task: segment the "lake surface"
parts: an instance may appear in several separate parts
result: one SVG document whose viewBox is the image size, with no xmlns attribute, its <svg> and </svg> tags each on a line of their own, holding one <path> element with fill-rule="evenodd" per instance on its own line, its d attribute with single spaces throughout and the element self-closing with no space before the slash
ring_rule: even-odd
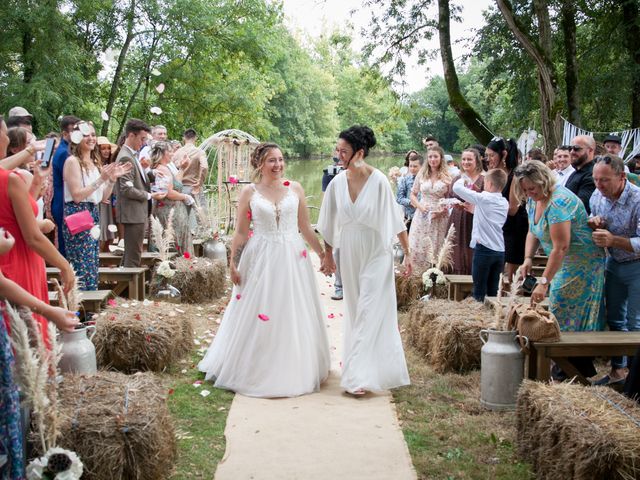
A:
<svg viewBox="0 0 640 480">
<path fill-rule="evenodd" d="M 303 187 L 308 198 L 308 203 L 310 210 L 311 222 L 316 224 L 319 209 L 322 199 L 322 183 L 323 169 L 332 164 L 331 159 L 318 160 L 314 159 L 312 160 L 287 160 L 286 165 L 285 176 L 286 178 L 300 182 Z M 381 170 L 386 176 L 389 170 L 393 166 L 402 166 L 404 162 L 404 156 L 376 156 L 366 158 L 367 163 Z"/>
</svg>

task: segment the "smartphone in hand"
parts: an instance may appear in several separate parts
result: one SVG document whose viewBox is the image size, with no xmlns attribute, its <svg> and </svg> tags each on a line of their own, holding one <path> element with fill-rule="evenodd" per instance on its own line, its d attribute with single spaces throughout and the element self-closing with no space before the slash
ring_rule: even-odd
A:
<svg viewBox="0 0 640 480">
<path fill-rule="evenodd" d="M 40 168 L 45 169 L 49 167 L 54 151 L 55 142 L 55 138 L 48 138 L 45 143 L 45 147 L 41 163 L 40 164 Z"/>
<path fill-rule="evenodd" d="M 531 275 L 527 275 L 524 280 L 522 284 L 522 290 L 527 294 L 531 294 L 537 283 L 537 280 L 535 276 Z"/>
</svg>

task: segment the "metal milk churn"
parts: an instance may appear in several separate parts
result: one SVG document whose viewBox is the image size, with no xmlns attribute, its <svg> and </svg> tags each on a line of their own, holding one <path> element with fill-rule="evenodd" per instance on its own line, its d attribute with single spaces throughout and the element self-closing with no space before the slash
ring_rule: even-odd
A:
<svg viewBox="0 0 640 480">
<path fill-rule="evenodd" d="M 524 369 L 524 355 L 517 340 L 518 336 L 516 331 L 501 331 L 488 329 L 480 331 L 480 337 L 483 343 L 481 351 L 481 404 L 491 410 L 506 410 L 515 408 L 518 390 L 523 379 Z M 526 346 L 528 346 L 528 340 L 525 336 Z"/>
<path fill-rule="evenodd" d="M 97 372 L 95 347 L 91 340 L 95 334 L 96 330 L 95 326 L 92 325 L 88 326 L 81 326 L 70 333 L 66 332 L 62 332 L 61 349 L 61 358 L 59 362 L 59 368 L 62 373 L 74 373 L 93 374 Z"/>
<path fill-rule="evenodd" d="M 221 241 L 209 240 L 203 243 L 203 253 L 206 258 L 217 260 L 222 260 L 227 261 L 227 250 L 225 244 Z"/>
</svg>

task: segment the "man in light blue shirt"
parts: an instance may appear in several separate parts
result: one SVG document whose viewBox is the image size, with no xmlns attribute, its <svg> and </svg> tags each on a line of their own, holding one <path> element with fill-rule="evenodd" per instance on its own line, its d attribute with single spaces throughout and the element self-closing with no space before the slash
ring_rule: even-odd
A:
<svg viewBox="0 0 640 480">
<path fill-rule="evenodd" d="M 405 222 L 407 226 L 407 232 L 410 229 L 411 221 L 416 209 L 411 204 L 410 194 L 417 174 L 424 161 L 423 157 L 417 153 L 409 154 L 409 162 L 407 175 L 398 178 L 396 197 L 396 202 L 403 207 L 405 218 Z"/>
<path fill-rule="evenodd" d="M 593 175 L 596 188 L 590 199 L 591 215 L 588 224 L 594 230 L 593 239 L 595 244 L 606 249 L 607 253 L 605 285 L 606 319 L 610 329 L 614 331 L 640 331 L 640 189 L 626 180 L 623 160 L 614 155 L 596 157 Z M 601 385 L 624 382 L 626 372 L 626 357 L 613 357 L 611 361 L 611 373 L 594 383 Z"/>
</svg>

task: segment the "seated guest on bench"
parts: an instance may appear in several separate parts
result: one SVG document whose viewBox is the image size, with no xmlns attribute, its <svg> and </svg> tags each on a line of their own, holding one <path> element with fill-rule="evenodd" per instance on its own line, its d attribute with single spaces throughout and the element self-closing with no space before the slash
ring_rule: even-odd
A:
<svg viewBox="0 0 640 480">
<path fill-rule="evenodd" d="M 484 191 L 477 192 L 465 186 L 465 178 L 460 178 L 453 186 L 453 192 L 459 197 L 465 201 L 475 205 L 470 246 L 474 251 L 472 263 L 473 297 L 478 301 L 483 301 L 485 295 L 496 296 L 501 273 L 504 267 L 504 256 L 505 250 L 504 237 L 502 228 L 507 218 L 509 202 L 501 193 L 507 182 L 507 173 L 500 169 L 491 169 L 484 178 Z"/>
<path fill-rule="evenodd" d="M 593 241 L 599 246 L 607 249 L 605 281 L 606 321 L 611 331 L 640 331 L 640 188 L 630 184 L 626 179 L 623 160 L 614 155 L 596 156 L 593 176 L 597 191 L 593 193 L 590 202 L 592 216 L 589 220 L 589 225 L 593 230 Z M 602 385 L 624 382 L 627 363 L 625 357 L 612 357 L 611 362 L 611 371 L 595 384 Z"/>
<path fill-rule="evenodd" d="M 514 174 L 516 179 L 515 192 L 520 200 L 528 197 L 527 206 L 529 229 L 526 242 L 525 257 L 521 270 L 523 276 L 531 274 L 533 259 L 540 244 L 548 258 L 547 265 L 531 296 L 531 303 L 539 303 L 549 293 L 549 309 L 557 318 L 561 331 L 600 331 L 602 326 L 598 319 L 604 280 L 604 251 L 594 244 L 587 223 L 587 215 L 584 205 L 579 198 L 565 187 L 557 186 L 554 173 L 540 161 L 533 160 L 517 167 Z M 585 378 L 594 376 L 596 372 L 591 359 L 587 357 L 569 359 Z M 558 368 L 554 373 L 556 379 L 560 380 L 566 378 Z"/>
</svg>

